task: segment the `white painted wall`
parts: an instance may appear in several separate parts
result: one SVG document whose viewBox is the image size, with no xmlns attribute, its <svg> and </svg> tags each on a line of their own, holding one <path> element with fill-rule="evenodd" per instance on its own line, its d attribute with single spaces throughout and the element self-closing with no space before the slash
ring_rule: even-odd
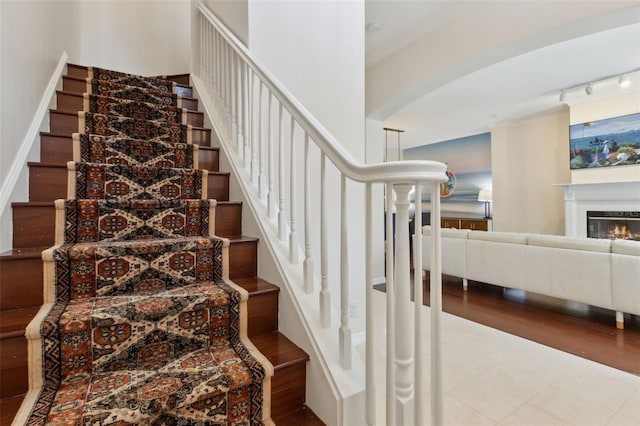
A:
<svg viewBox="0 0 640 426">
<path fill-rule="evenodd" d="M 235 36 L 247 46 L 249 39 L 249 25 L 248 18 L 249 4 L 248 0 L 204 0 L 204 4 L 222 21 Z"/>
<path fill-rule="evenodd" d="M 141 74 L 161 74 L 184 73 L 189 71 L 190 38 L 189 34 L 190 2 L 185 0 L 147 1 L 142 0 L 118 1 L 63 0 L 55 1 L 34 1 L 2 0 L 0 4 L 0 40 L 1 45 L 0 84 L 0 183 L 5 181 L 26 136 L 47 84 L 63 52 L 67 52 L 71 63 L 98 66 Z M 0 213 L 0 251 L 10 248 L 12 239 L 10 201 Z M 23 171 L 14 187 L 1 196 L 12 201 L 27 201 L 28 170 L 21 166 Z M 39 138 L 35 139 L 27 161 L 39 161 Z"/>
<path fill-rule="evenodd" d="M 365 162 L 364 67 L 364 1 L 253 1 L 249 2 L 249 48 L 256 57 L 357 160 Z M 364 186 L 349 182 L 348 187 L 349 271 L 350 300 L 356 304 L 357 315 L 350 319 L 355 341 L 364 329 Z M 311 408 L 329 424 L 336 424 L 342 413 L 324 389 L 313 387 L 312 382 L 324 382 L 314 376 L 318 366 L 312 366 L 308 375 L 307 400 Z M 339 247 L 340 179 L 330 164 L 328 178 L 330 185 L 328 194 L 329 210 L 329 238 L 334 247 Z M 334 268 L 328 272 L 333 307 L 337 310 L 339 301 L 339 265 L 341 255 L 339 250 L 331 249 L 329 255 Z M 280 314 L 280 324 L 282 332 L 294 336 L 298 333 L 297 317 L 282 302 Z M 304 235 L 302 208 L 303 198 L 302 177 L 299 173 L 297 221 L 301 244 Z M 312 178 L 313 206 L 319 206 L 319 173 L 313 173 Z M 302 173 L 303 138 L 298 137 L 298 171 Z M 313 250 L 319 250 L 317 228 L 312 237 Z M 315 264 L 315 270 L 319 273 L 320 264 Z M 317 170 L 317 156 L 313 168 Z"/>
<path fill-rule="evenodd" d="M 8 173 L 23 145 L 33 143 L 27 161 L 36 161 L 39 157 L 39 138 L 33 141 L 25 140 L 29 129 L 42 98 L 43 94 L 60 58 L 65 51 L 72 55 L 78 51 L 77 33 L 73 23 L 77 10 L 76 3 L 61 1 L 57 2 L 45 1 L 8 1 L 2 0 L 0 6 L 0 183 L 6 183 Z M 9 200 L 6 206 L 1 206 L 0 233 L 0 252 L 10 248 L 12 241 L 11 216 L 10 201 L 26 201 L 27 197 L 28 173 L 25 167 L 21 167 L 23 171 L 18 178 L 16 188 L 4 188 L 0 198 Z"/>
<path fill-rule="evenodd" d="M 628 93 L 595 100 L 594 101 L 571 105 L 570 110 L 570 125 L 577 124 L 636 113 L 640 112 L 640 90 Z M 622 182 L 640 181 L 640 165 L 631 165 L 619 167 L 608 167 L 589 169 L 572 170 L 570 183 L 576 184 L 581 183 Z"/>
<path fill-rule="evenodd" d="M 152 1 L 145 0 L 103 1 L 79 0 L 78 17 L 71 25 L 80 42 L 80 49 L 77 57 L 72 56 L 71 61 L 76 61 L 83 65 L 99 66 L 142 75 L 176 74 L 189 72 L 190 45 L 190 0 L 174 0 Z"/>
<path fill-rule="evenodd" d="M 570 178 L 569 163 L 568 140 L 569 112 L 567 107 L 562 110 L 537 118 L 492 129 L 491 134 L 492 154 L 491 158 L 493 186 L 493 230 L 498 231 L 538 233 L 564 235 L 564 205 L 562 189 L 553 185 L 568 182 Z"/>
</svg>

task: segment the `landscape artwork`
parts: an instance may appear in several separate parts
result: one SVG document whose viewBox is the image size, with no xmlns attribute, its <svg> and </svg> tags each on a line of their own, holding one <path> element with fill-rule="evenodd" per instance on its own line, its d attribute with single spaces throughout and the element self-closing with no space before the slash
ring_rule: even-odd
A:
<svg viewBox="0 0 640 426">
<path fill-rule="evenodd" d="M 570 126 L 570 169 L 577 169 L 640 164 L 640 113 L 577 124 Z"/>
</svg>

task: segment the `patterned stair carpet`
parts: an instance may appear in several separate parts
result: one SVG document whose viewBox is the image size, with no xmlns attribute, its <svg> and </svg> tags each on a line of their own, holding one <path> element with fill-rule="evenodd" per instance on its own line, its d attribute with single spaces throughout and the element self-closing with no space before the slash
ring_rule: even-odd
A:
<svg viewBox="0 0 640 426">
<path fill-rule="evenodd" d="M 249 425 L 270 424 L 270 380 L 274 368 L 247 338 L 247 293 L 228 279 L 228 240 L 214 236 L 215 200 L 207 200 L 207 170 L 197 170 L 197 146 L 189 144 L 189 126 L 183 125 L 185 112 L 179 109 L 172 82 L 90 68 L 87 88 L 102 87 L 99 95 L 85 94 L 85 111 L 79 113 L 79 133 L 73 135 L 74 162 L 69 163 L 69 199 L 56 201 L 56 245 L 43 252 L 45 275 L 45 304 L 28 327 L 30 389 L 13 424 L 32 425 Z"/>
</svg>

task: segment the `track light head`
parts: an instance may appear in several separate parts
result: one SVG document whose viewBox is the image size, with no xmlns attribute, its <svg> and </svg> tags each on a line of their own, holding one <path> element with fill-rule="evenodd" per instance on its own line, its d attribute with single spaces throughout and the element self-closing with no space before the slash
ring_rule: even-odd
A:
<svg viewBox="0 0 640 426">
<path fill-rule="evenodd" d="M 591 83 L 589 83 L 585 88 L 585 93 L 588 95 L 592 95 L 593 93 L 593 87 Z"/>
<path fill-rule="evenodd" d="M 561 102 L 565 102 L 567 98 L 567 95 L 565 91 L 563 90 L 562 90 L 559 96 L 559 101 Z"/>
<path fill-rule="evenodd" d="M 618 83 L 620 87 L 625 88 L 630 86 L 631 82 L 629 78 L 625 75 L 621 75 L 618 79 Z"/>
</svg>

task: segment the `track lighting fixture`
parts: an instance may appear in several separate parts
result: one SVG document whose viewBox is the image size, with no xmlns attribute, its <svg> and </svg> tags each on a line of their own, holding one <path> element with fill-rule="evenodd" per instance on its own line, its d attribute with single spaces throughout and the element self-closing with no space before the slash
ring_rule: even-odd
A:
<svg viewBox="0 0 640 426">
<path fill-rule="evenodd" d="M 585 88 L 585 93 L 588 95 L 592 95 L 593 93 L 593 87 L 591 83 L 589 83 Z"/>
<path fill-rule="evenodd" d="M 630 86 L 631 82 L 629 78 L 625 75 L 623 73 L 618 79 L 618 83 L 620 87 L 625 88 Z"/>
<path fill-rule="evenodd" d="M 563 103 L 567 103 L 572 95 L 579 90 L 584 90 L 587 96 L 593 95 L 595 90 L 595 86 L 598 86 L 598 94 L 602 96 L 604 92 L 606 96 L 607 91 L 611 89 L 611 83 L 616 80 L 620 88 L 626 88 L 630 86 L 633 78 L 637 79 L 640 73 L 640 68 L 636 68 L 620 74 L 610 75 L 597 80 L 593 80 L 589 82 L 575 85 L 561 89 L 558 98 L 559 102 Z M 602 84 L 600 83 L 608 83 L 609 84 Z"/>
<path fill-rule="evenodd" d="M 565 91 L 564 90 L 560 92 L 559 101 L 561 102 L 565 102 L 567 98 L 567 95 Z"/>
</svg>

